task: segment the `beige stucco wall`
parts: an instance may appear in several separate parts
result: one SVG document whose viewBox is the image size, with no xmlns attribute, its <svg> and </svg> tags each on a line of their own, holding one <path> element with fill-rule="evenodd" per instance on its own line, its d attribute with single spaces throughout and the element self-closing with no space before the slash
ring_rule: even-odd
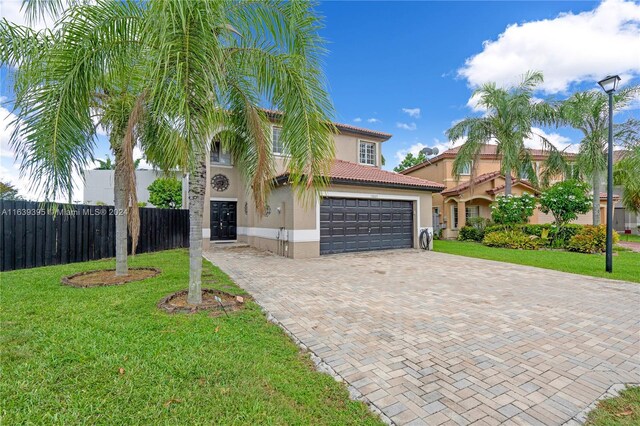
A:
<svg viewBox="0 0 640 426">
<path fill-rule="evenodd" d="M 204 247 L 210 247 L 210 201 L 215 200 L 237 201 L 237 213 L 238 241 L 247 243 L 258 248 L 295 258 L 315 257 L 319 255 L 319 240 L 309 241 L 320 237 L 317 224 L 319 207 L 313 195 L 300 199 L 289 185 L 274 188 L 266 201 L 272 211 L 269 216 L 259 217 L 247 184 L 235 168 L 213 164 L 207 166 L 207 183 L 203 223 Z M 357 186 L 332 185 L 325 190 L 333 196 L 357 196 L 363 198 L 374 198 L 399 196 L 399 200 L 407 196 L 417 198 L 414 202 L 414 217 L 419 218 L 415 225 L 414 243 L 418 244 L 417 225 L 419 221 L 421 227 L 432 226 L 432 196 L 430 192 L 411 190 Z M 383 140 L 375 137 L 364 137 L 354 134 L 344 132 L 334 135 L 336 158 L 346 161 L 359 163 L 359 144 L 360 140 L 376 143 L 377 167 L 381 166 L 382 144 Z M 229 187 L 224 191 L 215 191 L 211 186 L 211 177 L 219 173 L 223 174 L 229 178 Z M 286 171 L 288 158 L 284 156 L 274 156 L 276 175 Z"/>
<path fill-rule="evenodd" d="M 244 214 L 244 204 L 239 196 L 238 211 L 238 220 L 239 226 L 238 241 L 247 243 L 255 247 L 289 257 L 298 258 L 306 258 L 319 256 L 319 233 L 317 228 L 318 208 L 316 200 L 311 198 L 309 203 L 296 196 L 290 186 L 286 185 L 274 189 L 269 197 L 268 202 L 271 208 L 271 214 L 267 217 L 259 217 L 255 211 L 252 199 L 247 200 L 248 214 Z M 406 197 L 417 198 L 413 200 L 414 217 L 418 218 L 418 204 L 420 209 L 419 222 L 421 227 L 432 226 L 431 208 L 432 197 L 430 192 L 410 190 L 357 186 L 331 185 L 324 192 L 325 196 L 363 198 L 378 199 L 388 197 L 387 199 L 402 199 Z M 418 221 L 414 225 L 414 246 L 418 245 Z M 313 238 L 318 240 L 310 241 L 298 241 L 299 238 Z M 241 235 L 247 232 L 255 235 Z M 251 228 L 250 230 L 242 229 L 242 227 Z M 277 241 L 276 235 L 282 239 Z M 276 211 L 280 206 L 280 212 Z"/>
</svg>

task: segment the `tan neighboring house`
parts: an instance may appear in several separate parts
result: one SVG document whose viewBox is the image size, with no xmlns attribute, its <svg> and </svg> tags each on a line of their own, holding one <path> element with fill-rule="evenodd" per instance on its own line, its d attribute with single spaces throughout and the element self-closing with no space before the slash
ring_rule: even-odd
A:
<svg viewBox="0 0 640 426">
<path fill-rule="evenodd" d="M 457 180 L 453 173 L 453 163 L 459 148 L 452 148 L 431 159 L 403 171 L 402 174 L 444 184 L 446 190 L 433 194 L 433 215 L 436 222 L 435 227 L 442 229 L 443 238 L 457 238 L 459 229 L 464 226 L 469 218 L 480 217 L 491 218 L 491 205 L 498 195 L 504 195 L 505 183 L 505 178 L 500 172 L 500 158 L 497 154 L 495 145 L 484 145 L 475 166 L 475 177 L 471 180 L 471 166 Z M 528 180 L 512 177 L 512 195 L 527 193 L 537 195 L 538 191 Z M 535 172 L 540 173 L 547 155 L 544 151 L 532 149 L 530 151 Z M 553 223 L 553 217 L 536 209 L 529 223 Z M 592 212 L 578 216 L 573 223 L 586 224 L 592 224 Z M 601 193 L 601 222 L 606 223 L 606 194 Z M 575 154 L 568 154 L 570 160 L 575 158 Z"/>
<path fill-rule="evenodd" d="M 270 111 L 269 116 L 272 121 L 272 147 L 275 157 L 277 172 L 276 184 L 268 199 L 265 216 L 258 215 L 248 185 L 242 179 L 229 154 L 221 151 L 219 142 L 212 141 L 210 153 L 210 164 L 207 170 L 207 184 L 204 228 L 205 246 L 232 241 L 242 242 L 292 258 L 306 258 L 335 253 L 400 248 L 417 248 L 420 229 L 432 227 L 432 193 L 444 190 L 444 184 L 381 170 L 381 147 L 392 135 L 377 131 L 336 123 L 335 146 L 336 158 L 330 170 L 330 184 L 319 199 L 312 199 L 306 204 L 297 197 L 288 181 L 287 168 L 287 157 L 280 138 L 279 113 Z"/>
</svg>

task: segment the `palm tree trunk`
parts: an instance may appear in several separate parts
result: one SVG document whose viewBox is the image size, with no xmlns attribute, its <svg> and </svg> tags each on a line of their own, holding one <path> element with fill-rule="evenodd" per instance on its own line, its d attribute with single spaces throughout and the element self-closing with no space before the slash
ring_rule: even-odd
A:
<svg viewBox="0 0 640 426">
<path fill-rule="evenodd" d="M 592 177 L 593 183 L 592 211 L 593 225 L 600 225 L 601 221 L 600 214 L 600 171 L 596 169 L 593 172 Z"/>
<path fill-rule="evenodd" d="M 115 156 L 114 191 L 115 224 L 116 234 L 115 242 L 116 260 L 116 276 L 128 275 L 127 250 L 127 217 L 126 215 L 127 209 L 125 197 L 125 177 L 126 170 L 123 170 L 124 166 L 119 150 L 115 150 Z"/>
<path fill-rule="evenodd" d="M 205 197 L 206 181 L 206 165 L 205 156 L 201 156 L 196 160 L 197 163 L 189 177 L 189 209 L 190 225 L 189 248 L 190 265 L 189 276 L 189 287 L 187 300 L 189 304 L 202 304 L 201 280 L 202 264 L 202 249 L 203 243 L 202 228 Z"/>
<path fill-rule="evenodd" d="M 512 189 L 512 178 L 511 173 L 512 172 L 508 171 L 507 172 L 505 175 L 505 195 L 511 195 Z"/>
</svg>

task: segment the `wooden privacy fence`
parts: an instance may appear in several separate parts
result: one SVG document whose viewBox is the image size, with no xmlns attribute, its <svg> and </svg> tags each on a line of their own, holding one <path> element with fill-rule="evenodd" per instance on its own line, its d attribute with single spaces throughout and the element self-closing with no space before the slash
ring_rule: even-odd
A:
<svg viewBox="0 0 640 426">
<path fill-rule="evenodd" d="M 57 205 L 37 202 L 0 200 L 0 271 L 6 271 L 115 257 L 115 210 L 113 206 L 71 205 Z M 140 235 L 136 253 L 143 253 L 189 246 L 189 219 L 188 210 L 145 208 L 140 208 Z M 131 239 L 129 235 L 129 252 L 131 245 Z"/>
</svg>

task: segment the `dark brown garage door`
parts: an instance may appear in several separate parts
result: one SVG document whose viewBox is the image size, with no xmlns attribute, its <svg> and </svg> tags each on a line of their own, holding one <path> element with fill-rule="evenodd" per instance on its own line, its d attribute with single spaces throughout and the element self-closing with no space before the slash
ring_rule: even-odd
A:
<svg viewBox="0 0 640 426">
<path fill-rule="evenodd" d="M 338 198 L 323 198 L 320 209 L 320 254 L 325 254 L 413 247 L 413 207 L 411 201 Z"/>
</svg>

